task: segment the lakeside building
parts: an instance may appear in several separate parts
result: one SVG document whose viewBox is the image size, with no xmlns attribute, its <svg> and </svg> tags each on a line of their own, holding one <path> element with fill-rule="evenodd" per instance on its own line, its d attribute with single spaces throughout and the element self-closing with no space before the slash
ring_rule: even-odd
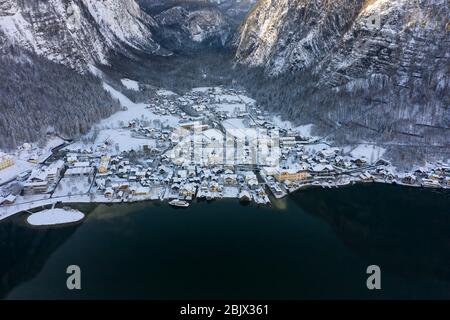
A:
<svg viewBox="0 0 450 320">
<path fill-rule="evenodd" d="M 45 170 L 47 174 L 47 180 L 51 183 L 53 183 L 57 181 L 60 176 L 62 171 L 64 168 L 65 164 L 63 160 L 59 160 L 55 162 L 54 162 Z"/>
<path fill-rule="evenodd" d="M 282 170 L 277 170 L 277 171 L 274 176 L 275 179 L 279 182 L 283 182 L 287 180 L 295 181 L 304 180 L 305 180 L 311 177 L 310 173 L 306 170 L 302 169 L 280 169 Z"/>
<path fill-rule="evenodd" d="M 29 181 L 24 184 L 23 189 L 25 195 L 29 195 L 36 194 L 46 193 L 48 189 L 48 181 Z"/>
<path fill-rule="evenodd" d="M 49 166 L 45 168 L 39 169 L 35 169 L 32 171 L 30 176 L 23 186 L 24 194 L 28 195 L 33 194 L 39 194 L 46 193 L 50 184 L 54 184 L 58 180 L 61 175 L 61 173 L 64 168 L 65 164 L 63 160 L 58 160 Z"/>
</svg>

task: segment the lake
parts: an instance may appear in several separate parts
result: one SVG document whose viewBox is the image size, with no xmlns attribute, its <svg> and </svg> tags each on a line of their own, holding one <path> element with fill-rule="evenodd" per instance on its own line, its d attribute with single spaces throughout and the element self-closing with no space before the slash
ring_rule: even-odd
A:
<svg viewBox="0 0 450 320">
<path fill-rule="evenodd" d="M 28 214 L 20 214 L 0 223 L 0 297 L 10 299 L 138 298 L 142 299 L 309 299 L 450 298 L 450 192 L 445 192 L 376 184 L 366 184 L 337 189 L 313 189 L 301 191 L 285 199 L 276 201 L 271 208 L 260 208 L 255 205 L 242 205 L 236 200 L 193 203 L 189 209 L 175 209 L 166 204 L 146 202 L 130 204 L 98 205 L 72 205 L 88 215 L 85 221 L 76 225 L 40 228 L 28 226 L 25 221 Z M 381 269 L 381 290 L 369 291 L 366 286 L 366 267 L 377 264 Z M 81 269 L 81 290 L 68 290 L 66 286 L 66 270 L 69 265 L 78 265 Z"/>
</svg>

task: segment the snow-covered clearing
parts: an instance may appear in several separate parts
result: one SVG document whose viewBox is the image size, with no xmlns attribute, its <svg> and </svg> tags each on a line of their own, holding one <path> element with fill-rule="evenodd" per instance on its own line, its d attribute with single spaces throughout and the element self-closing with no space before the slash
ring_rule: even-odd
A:
<svg viewBox="0 0 450 320">
<path fill-rule="evenodd" d="M 161 89 L 156 92 L 159 96 L 165 96 L 165 97 L 177 95 L 175 92 L 169 90 Z"/>
<path fill-rule="evenodd" d="M 128 89 L 136 91 L 139 91 L 139 83 L 137 81 L 129 79 L 123 78 L 125 79 L 121 79 L 121 83 Z"/>
<path fill-rule="evenodd" d="M 81 212 L 77 210 L 69 210 L 56 208 L 52 209 L 45 210 L 35 213 L 31 215 L 27 218 L 27 222 L 32 225 L 37 226 L 45 226 L 61 224 L 77 222 L 83 219 L 85 215 Z"/>
<path fill-rule="evenodd" d="M 99 134 L 96 139 L 95 145 L 100 146 L 107 140 L 110 145 L 117 146 L 118 150 L 114 149 L 113 151 L 117 152 L 129 151 L 133 150 L 137 151 L 142 150 L 143 146 L 146 145 L 152 148 L 156 147 L 156 142 L 154 139 L 150 139 L 138 137 L 133 137 L 131 130 L 121 129 L 107 129 L 99 132 Z"/>
<path fill-rule="evenodd" d="M 351 147 L 346 147 L 344 148 L 344 152 L 350 152 L 351 155 L 356 158 L 365 158 L 371 163 L 375 162 L 382 157 L 386 150 L 386 149 L 383 148 L 375 145 L 369 144 L 361 144 L 356 147 L 357 148 Z"/>
<path fill-rule="evenodd" d="M 281 116 L 276 116 L 272 118 L 272 120 L 273 124 L 282 129 L 290 129 L 300 134 L 301 136 L 306 137 L 312 137 L 311 132 L 313 125 L 313 124 L 302 125 L 298 126 L 294 126 L 292 122 L 287 120 L 282 120 Z"/>
<path fill-rule="evenodd" d="M 68 176 L 62 178 L 58 184 L 53 194 L 53 197 L 57 197 L 68 196 L 78 194 L 84 194 L 88 192 L 90 187 L 91 183 L 88 176 Z"/>
<path fill-rule="evenodd" d="M 215 105 L 215 109 L 218 111 L 232 113 L 236 111 L 240 112 L 244 112 L 246 109 L 246 108 L 245 104 L 239 103 L 221 103 Z"/>
<path fill-rule="evenodd" d="M 118 99 L 122 106 L 126 107 L 127 110 L 118 112 L 114 114 L 108 118 L 102 120 L 98 126 L 100 128 L 121 128 L 125 124 L 132 120 L 139 119 L 149 119 L 147 120 L 159 119 L 163 125 L 168 125 L 172 127 L 178 126 L 179 118 L 172 116 L 166 116 L 156 115 L 146 108 L 149 104 L 141 103 L 135 103 L 122 93 L 118 91 L 109 85 L 104 82 L 104 88 L 110 93 L 112 97 Z"/>
<path fill-rule="evenodd" d="M 222 122 L 223 127 L 228 130 L 229 129 L 244 129 L 248 127 L 244 122 L 244 119 L 238 118 L 229 118 L 231 119 L 227 119 Z"/>
</svg>

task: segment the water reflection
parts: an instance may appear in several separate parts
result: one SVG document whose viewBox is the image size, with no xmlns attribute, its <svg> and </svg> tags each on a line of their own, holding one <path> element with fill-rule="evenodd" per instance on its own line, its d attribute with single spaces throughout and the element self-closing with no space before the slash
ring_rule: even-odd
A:
<svg viewBox="0 0 450 320">
<path fill-rule="evenodd" d="M 14 217 L 0 224 L 0 298 L 3 299 L 12 289 L 25 282 L 32 279 L 41 271 L 51 254 L 67 240 L 74 233 L 78 226 L 77 225 L 69 226 L 62 228 L 32 228 L 26 225 L 24 221 L 26 214 Z"/>
<path fill-rule="evenodd" d="M 450 282 L 450 198 L 448 192 L 435 192 L 428 190 L 379 185 L 368 185 L 331 190 L 316 189 L 297 193 L 292 197 L 295 203 L 307 212 L 326 220 L 347 247 L 369 264 L 377 264 L 386 270 L 407 277 L 415 278 L 419 276 L 435 277 Z"/>
</svg>

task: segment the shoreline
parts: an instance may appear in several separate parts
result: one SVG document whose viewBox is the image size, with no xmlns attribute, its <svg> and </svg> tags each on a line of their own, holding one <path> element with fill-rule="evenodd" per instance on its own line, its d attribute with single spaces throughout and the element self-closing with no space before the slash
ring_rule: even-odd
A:
<svg viewBox="0 0 450 320">
<path fill-rule="evenodd" d="M 44 211 L 46 206 L 52 206 L 60 204 L 68 205 L 85 204 L 120 204 L 144 202 L 167 202 L 171 199 L 155 199 L 150 197 L 135 199 L 108 199 L 104 197 L 100 199 L 93 199 L 87 194 L 83 194 L 81 195 L 75 195 L 49 198 L 4 206 L 0 209 L 6 209 L 6 212 L 0 214 L 0 222 L 18 214 L 26 212 L 33 214 L 30 210 L 33 210 L 42 207 Z M 450 187 L 426 187 L 418 185 L 410 185 L 402 183 L 392 183 L 377 181 L 351 181 L 347 183 L 339 185 L 327 186 L 319 184 L 305 184 L 299 187 L 294 190 L 290 190 L 284 197 L 276 197 L 273 193 L 271 194 L 276 200 L 280 200 L 300 191 L 316 188 L 331 189 L 335 189 L 360 185 L 374 184 L 398 186 L 402 187 L 419 188 L 431 190 L 450 190 Z M 203 202 L 201 198 L 194 197 L 191 202 L 195 200 L 199 202 Z M 254 199 L 248 203 L 253 203 L 257 205 L 261 205 L 261 203 L 257 203 Z M 235 199 L 239 201 L 239 198 L 223 198 L 227 200 Z M 213 199 L 213 201 L 220 201 L 224 199 Z"/>
</svg>

